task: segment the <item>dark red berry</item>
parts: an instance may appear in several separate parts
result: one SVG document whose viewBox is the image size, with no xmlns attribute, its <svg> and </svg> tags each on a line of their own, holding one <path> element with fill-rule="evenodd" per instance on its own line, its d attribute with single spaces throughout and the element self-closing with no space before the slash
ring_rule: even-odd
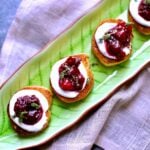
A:
<svg viewBox="0 0 150 150">
<path fill-rule="evenodd" d="M 132 35 L 132 27 L 131 25 L 127 25 L 124 21 L 119 22 L 114 28 L 113 28 L 108 31 L 105 35 L 110 35 L 110 37 L 105 40 L 105 44 L 108 54 L 115 57 L 117 60 L 121 60 L 124 59 L 125 55 L 125 51 L 124 53 L 123 48 L 128 47 L 129 47 Z"/>
<path fill-rule="evenodd" d="M 145 19 L 145 20 L 150 21 L 150 3 L 148 2 L 146 1 L 148 0 L 142 0 L 139 6 L 138 11 L 139 15 Z"/>
<path fill-rule="evenodd" d="M 27 124 L 32 125 L 36 123 L 41 119 L 43 112 L 43 110 L 40 103 L 38 98 L 34 95 L 30 96 L 25 95 L 27 96 L 19 97 L 17 100 L 15 104 L 14 110 L 16 114 L 17 117 L 19 117 L 19 120 L 24 123 Z"/>
<path fill-rule="evenodd" d="M 67 78 L 62 78 L 64 79 L 60 79 L 59 82 L 60 87 L 64 90 L 70 91 L 68 90 L 73 91 L 74 89 L 74 85 L 73 87 L 72 81 Z"/>
<path fill-rule="evenodd" d="M 59 76 L 60 74 L 59 84 L 62 89 L 68 91 L 78 91 L 82 89 L 84 81 L 85 80 L 83 76 L 80 72 L 78 68 L 80 64 L 81 60 L 79 58 L 73 57 L 69 57 L 59 68 Z"/>
</svg>

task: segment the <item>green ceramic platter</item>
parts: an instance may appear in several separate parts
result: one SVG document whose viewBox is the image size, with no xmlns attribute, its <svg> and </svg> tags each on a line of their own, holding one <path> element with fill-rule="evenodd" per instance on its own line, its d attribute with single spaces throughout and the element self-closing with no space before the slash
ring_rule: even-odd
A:
<svg viewBox="0 0 150 150">
<path fill-rule="evenodd" d="M 0 148 L 9 149 L 17 149 L 22 148 L 33 147 L 46 142 L 50 141 L 54 137 L 75 124 L 90 110 L 101 104 L 105 100 L 117 89 L 127 81 L 137 74 L 144 66 L 150 62 L 150 36 L 144 36 L 134 29 L 133 34 L 134 34 L 134 38 L 132 42 L 133 46 L 133 50 L 132 55 L 129 60 L 121 64 L 114 67 L 105 67 L 101 65 L 91 52 L 91 38 L 93 33 L 99 22 L 106 18 L 116 18 L 118 17 L 126 20 L 129 0 L 105 0 L 87 13 L 59 37 L 47 46 L 38 54 L 28 61 L 1 87 L 0 92 Z M 54 96 L 51 111 L 52 114 L 51 119 L 49 126 L 45 131 L 41 133 L 36 136 L 26 137 L 22 137 L 18 136 L 11 126 L 7 113 L 7 106 L 9 101 L 11 97 L 16 91 L 25 86 L 30 85 L 37 85 L 44 86 L 50 89 L 49 80 L 49 75 L 53 64 L 60 59 L 64 57 L 70 55 L 77 54 L 80 53 L 84 53 L 88 54 L 90 58 L 90 62 L 94 76 L 95 81 L 93 91 L 84 100 L 71 104 L 67 104 L 62 102 Z"/>
</svg>

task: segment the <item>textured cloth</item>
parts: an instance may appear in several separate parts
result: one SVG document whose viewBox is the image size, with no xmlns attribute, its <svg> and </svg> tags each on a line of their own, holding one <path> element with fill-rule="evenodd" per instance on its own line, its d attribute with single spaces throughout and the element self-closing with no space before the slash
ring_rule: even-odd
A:
<svg viewBox="0 0 150 150">
<path fill-rule="evenodd" d="M 16 10 L 21 0 L 1 0 L 0 3 L 1 1 L 0 6 L 0 50 L 3 42 L 4 42 L 5 36 L 7 34 L 8 30 L 9 27 L 13 19 L 14 19 Z M 13 4 L 13 8 L 12 6 Z"/>
<path fill-rule="evenodd" d="M 149 89 L 150 81 L 150 72 L 147 67 L 134 82 L 123 87 L 111 98 L 102 106 L 88 117 L 88 118 L 66 133 L 62 135 L 51 143 L 47 143 L 38 149 L 61 150 L 90 150 L 93 144 L 95 143 L 102 146 L 105 150 L 135 150 L 149 150 L 150 148 L 150 104 L 150 87 Z M 39 50 L 47 43 L 55 37 L 66 28 L 75 20 L 80 16 L 88 9 L 100 1 L 101 0 L 94 0 L 90 1 L 84 0 L 60 0 L 62 1 L 54 0 L 23 0 L 18 10 L 16 17 L 11 26 L 6 39 L 2 48 L 0 58 L 0 70 L 1 74 L 0 79 L 0 83 L 4 82 L 23 62 L 29 58 Z"/>
</svg>

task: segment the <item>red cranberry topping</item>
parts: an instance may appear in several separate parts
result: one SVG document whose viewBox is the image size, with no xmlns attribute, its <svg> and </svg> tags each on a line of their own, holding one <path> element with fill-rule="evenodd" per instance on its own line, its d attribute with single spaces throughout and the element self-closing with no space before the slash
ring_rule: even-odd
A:
<svg viewBox="0 0 150 150">
<path fill-rule="evenodd" d="M 111 29 L 106 33 L 105 33 L 104 37 L 106 37 L 105 40 L 105 44 L 107 51 L 109 54 L 109 55 L 113 56 L 118 60 L 123 60 L 126 54 L 125 53 L 123 50 L 123 48 L 131 46 L 130 45 L 130 43 L 132 35 L 132 27 L 131 25 L 127 25 L 124 21 L 122 21 L 118 23 L 115 27 Z"/>
<path fill-rule="evenodd" d="M 139 6 L 138 11 L 139 15 L 145 19 L 145 20 L 150 21 L 150 1 L 148 0 L 142 0 Z"/>
<path fill-rule="evenodd" d="M 81 60 L 79 58 L 73 57 L 70 56 L 59 68 L 59 74 L 60 76 L 59 81 L 59 85 L 63 90 L 70 91 L 78 91 L 82 89 L 84 81 L 85 81 L 85 79 L 81 73 L 80 72 L 78 68 L 79 64 L 80 66 Z"/>
<path fill-rule="evenodd" d="M 19 117 L 19 121 L 24 123 L 27 124 L 32 125 L 38 122 L 41 118 L 43 113 L 43 109 L 42 108 L 38 98 L 34 95 L 30 96 L 28 96 L 27 95 L 22 97 L 17 98 L 17 100 L 15 104 L 14 110 L 16 114 L 17 117 Z"/>
</svg>

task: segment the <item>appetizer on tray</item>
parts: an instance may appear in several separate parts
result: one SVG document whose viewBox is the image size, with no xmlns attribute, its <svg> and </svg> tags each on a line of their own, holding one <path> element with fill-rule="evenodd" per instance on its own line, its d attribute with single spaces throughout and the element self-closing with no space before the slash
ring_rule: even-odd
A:
<svg viewBox="0 0 150 150">
<path fill-rule="evenodd" d="M 50 118 L 50 113 L 49 109 L 51 104 L 52 96 L 52 95 L 51 91 L 43 87 L 39 86 L 29 86 L 20 90 L 13 95 L 9 102 L 8 107 L 8 115 L 11 121 L 13 127 L 19 134 L 24 136 L 29 135 L 35 134 L 40 132 L 44 130 L 48 126 Z"/>
<path fill-rule="evenodd" d="M 89 59 L 87 55 L 85 54 L 77 54 L 79 55 L 70 56 L 62 59 L 57 62 L 53 65 L 52 70 L 50 76 L 50 81 L 52 89 L 54 92 L 59 98 L 61 100 L 68 103 L 75 102 L 80 100 L 86 97 L 92 89 L 93 87 L 94 81 L 92 72 L 90 68 Z"/>
<path fill-rule="evenodd" d="M 103 21 L 102 21 L 98 27 L 97 28 L 93 36 L 92 41 L 92 50 L 93 52 L 100 62 L 106 66 L 113 66 L 121 63 L 125 61 L 130 57 L 132 50 L 131 42 L 132 38 L 132 28 L 131 24 L 129 24 L 119 19 L 108 19 Z"/>
<path fill-rule="evenodd" d="M 149 35 L 150 35 L 150 0 L 131 0 L 129 6 L 128 17 L 131 23 L 132 22 L 133 22 L 138 31 L 142 33 L 142 34 Z"/>
</svg>

